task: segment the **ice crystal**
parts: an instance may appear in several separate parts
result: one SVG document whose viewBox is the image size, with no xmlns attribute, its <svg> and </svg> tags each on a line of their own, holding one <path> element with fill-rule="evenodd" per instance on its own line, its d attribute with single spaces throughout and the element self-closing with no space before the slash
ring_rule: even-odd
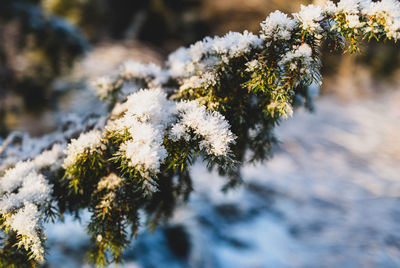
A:
<svg viewBox="0 0 400 268">
<path fill-rule="evenodd" d="M 301 11 L 293 15 L 301 22 L 302 27 L 304 30 L 308 30 L 314 32 L 318 32 L 322 30 L 321 26 L 319 21 L 323 19 L 323 10 L 320 6 L 310 5 L 307 6 L 301 5 Z"/>
<path fill-rule="evenodd" d="M 98 148 L 103 147 L 101 142 L 102 136 L 101 132 L 98 130 L 94 130 L 81 134 L 78 139 L 72 139 L 68 146 L 67 150 L 65 152 L 67 156 L 64 161 L 63 166 L 65 168 L 72 165 L 76 162 L 77 158 L 81 157 L 85 153 L 92 153 L 98 149 Z"/>
<path fill-rule="evenodd" d="M 187 102 L 181 102 L 176 105 L 181 118 L 178 124 L 180 124 L 185 127 L 175 128 L 170 136 L 173 140 L 177 140 L 183 137 L 186 137 L 186 131 L 193 130 L 195 134 L 204 139 L 200 144 L 200 147 L 209 153 L 218 156 L 226 156 L 229 152 L 229 145 L 234 142 L 235 137 L 230 130 L 230 125 L 221 114 L 211 111 L 207 111 L 205 107 L 200 105 L 194 101 Z"/>
<path fill-rule="evenodd" d="M 291 37 L 291 33 L 296 24 L 296 20 L 290 18 L 285 14 L 280 11 L 275 11 L 268 16 L 261 24 L 261 34 L 264 39 L 271 39 L 276 41 L 281 40 L 289 40 Z"/>
<path fill-rule="evenodd" d="M 40 217 L 39 212 L 37 206 L 33 204 L 28 202 L 24 202 L 24 207 L 16 213 L 7 218 L 5 224 L 9 226 L 21 236 L 21 241 L 16 245 L 24 247 L 27 250 L 31 250 L 32 256 L 36 261 L 41 262 L 44 260 L 44 252 L 38 232 L 40 230 L 39 217 Z"/>
</svg>

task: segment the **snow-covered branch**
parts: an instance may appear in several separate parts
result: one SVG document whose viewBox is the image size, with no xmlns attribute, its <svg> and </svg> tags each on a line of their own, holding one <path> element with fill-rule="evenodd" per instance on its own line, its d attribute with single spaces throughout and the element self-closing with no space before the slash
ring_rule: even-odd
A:
<svg viewBox="0 0 400 268">
<path fill-rule="evenodd" d="M 82 209 L 88 209 L 93 214 L 88 228 L 94 244 L 90 256 L 97 265 L 120 260 L 121 253 L 128 243 L 127 228 L 131 226 L 132 236 L 137 232 L 139 211 L 145 211 L 151 227 L 169 217 L 178 201 L 186 198 L 191 191 L 190 165 L 199 157 L 231 179 L 229 186 L 240 180 L 240 169 L 238 163 L 266 159 L 274 141 L 273 128 L 283 119 L 292 116 L 295 100 L 301 99 L 310 108 L 309 86 L 321 83 L 320 47 L 325 43 L 336 49 L 357 53 L 362 39 L 390 39 L 396 41 L 400 38 L 400 2 L 393 0 L 372 1 L 342 0 L 337 5 L 329 1 L 325 6 L 301 6 L 301 11 L 290 16 L 278 11 L 272 13 L 262 22 L 260 34 L 231 32 L 222 37 L 208 37 L 186 48 L 180 48 L 169 55 L 164 67 L 130 61 L 123 64 L 115 76 L 103 77 L 93 83 L 97 96 L 111 105 L 107 122 L 83 129 L 81 135 L 70 135 L 67 149 L 60 154 L 61 145 L 54 145 L 52 150 L 18 163 L 6 170 L 0 179 L 1 192 L 0 211 L 4 230 L 11 230 L 21 237 L 19 241 L 37 262 L 43 259 L 42 240 L 40 222 L 54 203 L 57 216 L 65 212 L 79 213 Z M 29 219 L 26 226 L 21 222 L 22 218 Z M 46 162 L 49 157 L 55 162 Z"/>
</svg>

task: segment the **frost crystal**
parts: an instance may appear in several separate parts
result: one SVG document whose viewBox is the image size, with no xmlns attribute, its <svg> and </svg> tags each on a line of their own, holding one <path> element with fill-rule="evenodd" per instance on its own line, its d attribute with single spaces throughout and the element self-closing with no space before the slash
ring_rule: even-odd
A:
<svg viewBox="0 0 400 268">
<path fill-rule="evenodd" d="M 130 129 L 131 139 L 127 141 L 122 144 L 120 149 L 129 160 L 129 165 L 135 167 L 139 171 L 140 171 L 143 177 L 149 177 L 148 172 L 149 170 L 155 173 L 159 172 L 159 168 L 161 163 L 167 155 L 166 151 L 163 145 L 162 146 L 163 138 L 162 133 L 156 128 L 149 124 L 137 122 L 136 126 Z"/>
<path fill-rule="evenodd" d="M 337 8 L 336 4 L 335 4 L 331 1 L 326 1 L 325 5 L 323 7 L 323 11 L 326 15 L 330 16 L 337 12 Z"/>
<path fill-rule="evenodd" d="M 4 193 L 5 192 L 11 192 L 18 188 L 22 183 L 26 175 L 36 168 L 35 164 L 31 161 L 28 161 L 24 162 L 18 162 L 14 167 L 7 170 L 2 178 L 0 178 L 0 191 Z"/>
<path fill-rule="evenodd" d="M 189 67 L 190 63 L 191 63 L 192 59 L 190 55 L 190 50 L 187 48 L 181 47 L 169 55 L 167 63 L 169 68 L 169 75 L 174 78 L 183 77 L 187 76 L 194 71 L 194 67 Z"/>
<path fill-rule="evenodd" d="M 50 192 L 50 188 L 45 179 L 44 176 L 35 172 L 31 172 L 24 176 L 22 185 L 17 193 L 11 193 L 3 197 L 0 201 L 0 213 L 7 213 L 9 210 L 20 207 L 25 201 L 34 202 L 37 204 L 41 204 L 48 201 L 49 196 Z"/>
<path fill-rule="evenodd" d="M 51 150 L 45 151 L 36 157 L 32 160 L 18 162 L 15 166 L 5 171 L 3 177 L 0 177 L 0 192 L 4 194 L 5 193 L 10 193 L 14 191 L 23 184 L 28 175 L 33 173 L 37 173 L 40 169 L 45 168 L 49 168 L 53 170 L 60 168 L 61 162 L 64 155 L 63 151 L 65 147 L 59 144 L 55 144 Z"/>
<path fill-rule="evenodd" d="M 319 21 L 323 19 L 323 11 L 321 7 L 319 6 L 309 5 L 307 6 L 301 5 L 301 9 L 300 12 L 293 14 L 301 23 L 302 27 L 304 30 L 317 31 L 321 31 L 322 29 L 320 25 Z"/>
<path fill-rule="evenodd" d="M 43 258 L 44 251 L 38 234 L 41 229 L 40 222 L 40 215 L 38 208 L 50 202 L 51 198 L 51 188 L 43 175 L 38 173 L 44 168 L 55 170 L 61 167 L 61 162 L 64 155 L 63 152 L 64 146 L 55 143 L 51 150 L 45 151 L 32 160 L 17 163 L 13 168 L 7 170 L 2 178 L 0 178 L 0 190 L 2 194 L 0 201 L 0 213 L 5 215 L 5 225 L 16 232 L 21 237 L 18 244 L 31 252 L 34 259 L 40 262 Z"/>
<path fill-rule="evenodd" d="M 65 152 L 67 156 L 64 161 L 63 166 L 65 168 L 74 164 L 78 158 L 82 156 L 85 153 L 91 153 L 95 152 L 98 148 L 103 147 L 101 142 L 102 136 L 100 130 L 93 130 L 88 132 L 81 134 L 78 139 L 72 139 L 70 143 L 68 144 L 68 148 Z"/>
<path fill-rule="evenodd" d="M 253 48 L 261 47 L 262 41 L 258 36 L 251 33 L 245 30 L 242 34 L 235 32 L 230 32 L 223 37 L 222 38 L 218 37 L 214 37 L 210 43 L 210 47 L 211 51 L 217 54 L 226 54 L 230 58 L 237 57 L 249 52 Z"/>
<path fill-rule="evenodd" d="M 234 142 L 235 137 L 230 130 L 230 126 L 223 116 L 217 112 L 207 111 L 205 107 L 200 105 L 194 101 L 190 101 L 188 102 L 181 102 L 177 104 L 177 109 L 180 114 L 181 120 L 177 123 L 183 125 L 180 127 L 175 127 L 174 131 L 169 135 L 172 140 L 177 140 L 186 136 L 185 132 L 192 130 L 195 134 L 204 139 L 199 146 L 210 154 L 217 156 L 227 156 L 229 149 L 229 145 Z"/>
<path fill-rule="evenodd" d="M 341 0 L 337 5 L 337 10 L 340 11 L 347 13 L 351 13 L 356 14 L 359 12 L 360 2 L 364 2 L 361 0 Z"/>
<path fill-rule="evenodd" d="M 293 48 L 293 50 L 286 53 L 279 63 L 280 65 L 284 65 L 290 63 L 289 69 L 292 71 L 298 68 L 297 62 L 294 61 L 299 60 L 301 61 L 303 65 L 301 71 L 300 69 L 301 72 L 306 71 L 306 67 L 312 63 L 312 50 L 310 46 L 306 44 L 302 44 L 304 45 L 297 46 Z"/>
<path fill-rule="evenodd" d="M 169 56 L 167 64 L 169 68 L 171 76 L 175 78 L 190 77 L 197 71 L 206 71 L 221 63 L 227 64 L 230 59 L 241 56 L 255 48 L 260 48 L 264 41 L 258 36 L 246 31 L 242 32 L 244 33 L 230 32 L 222 37 L 207 37 L 202 40 L 195 43 L 188 48 L 180 48 Z"/>
<path fill-rule="evenodd" d="M 217 81 L 217 79 L 214 73 L 210 72 L 206 72 L 201 76 L 193 76 L 187 79 L 185 79 L 179 89 L 181 91 L 193 88 L 208 88 L 208 87 L 216 85 Z"/>
<path fill-rule="evenodd" d="M 40 217 L 37 206 L 33 204 L 28 202 L 24 202 L 24 207 L 16 213 L 11 216 L 7 218 L 5 224 L 9 226 L 21 236 L 20 242 L 18 242 L 18 246 L 23 246 L 26 250 L 30 250 L 34 259 L 40 262 L 44 261 L 44 250 L 41 245 L 41 241 L 39 237 L 38 232 L 41 227 L 39 223 L 39 219 Z"/>
<path fill-rule="evenodd" d="M 279 11 L 276 11 L 272 13 L 260 24 L 262 29 L 261 32 L 263 39 L 271 39 L 275 41 L 282 40 L 289 40 L 291 37 L 291 33 L 296 24 L 296 20 L 290 18 L 285 14 Z"/>
<path fill-rule="evenodd" d="M 146 90 L 141 90 L 136 93 L 132 94 L 127 98 L 126 105 L 128 109 L 126 113 L 128 117 L 133 117 L 142 122 L 148 121 L 158 125 L 167 125 L 171 120 L 171 113 L 175 113 L 175 103 L 167 99 L 167 96 L 161 89 L 157 88 L 158 89 Z"/>
</svg>

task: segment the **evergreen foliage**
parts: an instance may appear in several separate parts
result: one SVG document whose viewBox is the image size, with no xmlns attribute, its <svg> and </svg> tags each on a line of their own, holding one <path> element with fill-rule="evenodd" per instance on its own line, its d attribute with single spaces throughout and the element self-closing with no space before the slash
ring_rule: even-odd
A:
<svg viewBox="0 0 400 268">
<path fill-rule="evenodd" d="M 395 40 L 400 39 L 400 3 L 394 0 L 383 0 L 379 2 L 343 0 L 336 5 L 329 1 L 324 7 L 302 6 L 300 12 L 289 16 L 278 11 L 271 13 L 261 25 L 260 34 L 230 32 L 223 37 L 206 38 L 187 48 L 180 48 L 169 56 L 164 68 L 155 65 L 130 62 L 123 64 L 116 76 L 104 77 L 94 82 L 98 96 L 109 104 L 110 110 L 106 123 L 79 135 L 70 141 L 65 151 L 63 145 L 57 144 L 33 159 L 20 162 L 6 170 L 0 180 L 1 199 L 0 206 L 0 217 L 6 236 L 2 254 L 5 263 L 10 263 L 13 255 L 22 253 L 8 246 L 14 242 L 31 261 L 42 262 L 44 257 L 42 222 L 57 218 L 68 212 L 77 215 L 83 210 L 89 210 L 91 218 L 88 228 L 93 246 L 89 254 L 90 261 L 99 266 L 121 261 L 121 254 L 131 238 L 137 234 L 141 216 L 151 229 L 165 221 L 172 215 L 175 206 L 188 198 L 191 191 L 190 165 L 198 158 L 228 177 L 225 190 L 240 183 L 240 164 L 249 161 L 260 161 L 270 156 L 271 146 L 275 141 L 273 129 L 281 120 L 291 116 L 295 105 L 303 104 L 311 110 L 313 106 L 309 86 L 321 83 L 320 49 L 323 44 L 352 53 L 358 52 L 362 39 Z M 32 176 L 37 177 L 35 187 L 26 188 Z M 21 214 L 29 225 L 21 224 Z"/>
</svg>

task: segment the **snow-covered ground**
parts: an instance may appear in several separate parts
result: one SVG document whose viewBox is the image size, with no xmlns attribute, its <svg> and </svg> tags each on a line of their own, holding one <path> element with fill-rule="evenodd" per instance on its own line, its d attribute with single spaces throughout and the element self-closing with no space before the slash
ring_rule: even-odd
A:
<svg viewBox="0 0 400 268">
<path fill-rule="evenodd" d="M 400 91 L 387 91 L 372 97 L 343 102 L 327 96 L 318 99 L 316 113 L 298 110 L 294 117 L 284 122 L 276 131 L 281 143 L 273 158 L 265 163 L 245 166 L 243 170 L 245 185 L 224 194 L 219 190 L 226 180 L 208 172 L 200 162 L 193 167 L 194 191 L 188 204 L 181 207 L 169 223 L 150 235 L 145 229 L 127 252 L 125 267 L 277 267 L 400 267 L 400 99 Z M 79 265 L 71 256 L 75 256 L 77 260 L 82 257 L 82 249 L 87 246 L 86 237 L 80 225 L 71 221 L 66 221 L 70 223 L 53 225 L 48 228 L 49 246 L 52 250 L 48 259 L 51 267 L 71 267 Z"/>
</svg>

